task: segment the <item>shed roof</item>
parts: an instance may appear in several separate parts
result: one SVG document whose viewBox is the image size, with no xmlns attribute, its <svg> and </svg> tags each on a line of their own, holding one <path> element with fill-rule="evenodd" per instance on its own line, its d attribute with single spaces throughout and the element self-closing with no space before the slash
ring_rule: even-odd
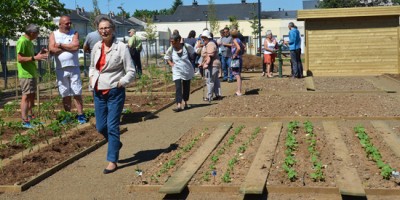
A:
<svg viewBox="0 0 400 200">
<path fill-rule="evenodd" d="M 345 8 L 337 8 L 327 9 L 305 10 L 299 10 L 297 14 L 297 18 L 299 21 L 308 19 L 312 19 L 335 18 L 356 17 L 389 16 L 399 16 L 400 14 L 400 6 L 384 6 L 380 7 L 367 7 Z"/>
</svg>

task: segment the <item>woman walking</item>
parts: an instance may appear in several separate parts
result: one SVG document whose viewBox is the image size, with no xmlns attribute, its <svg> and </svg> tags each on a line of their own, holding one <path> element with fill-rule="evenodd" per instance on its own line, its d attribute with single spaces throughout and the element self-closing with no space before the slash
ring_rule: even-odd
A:
<svg viewBox="0 0 400 200">
<path fill-rule="evenodd" d="M 103 173 L 106 174 L 112 173 L 118 169 L 117 163 L 119 158 L 119 151 L 123 145 L 120 141 L 120 119 L 124 104 L 125 98 L 125 86 L 134 80 L 135 74 L 135 69 L 128 48 L 124 43 L 117 40 L 115 36 L 115 24 L 109 17 L 104 16 L 99 18 L 97 26 L 102 39 L 101 41 L 97 42 L 93 48 L 91 58 L 91 64 L 89 70 L 90 83 L 94 91 L 95 114 L 96 120 L 96 128 L 105 138 L 108 142 L 107 158 L 108 166 L 104 169 Z"/>
<path fill-rule="evenodd" d="M 173 34 L 170 39 L 172 47 L 172 54 L 166 54 L 164 58 L 171 67 L 172 68 L 173 80 L 175 82 L 176 92 L 176 108 L 173 109 L 173 111 L 178 112 L 189 108 L 188 102 L 190 93 L 190 81 L 194 75 L 194 70 L 190 61 L 190 57 L 194 55 L 194 50 L 192 46 L 181 42 L 181 36 L 178 34 Z M 182 99 L 184 102 L 184 106 L 182 109 Z"/>
</svg>

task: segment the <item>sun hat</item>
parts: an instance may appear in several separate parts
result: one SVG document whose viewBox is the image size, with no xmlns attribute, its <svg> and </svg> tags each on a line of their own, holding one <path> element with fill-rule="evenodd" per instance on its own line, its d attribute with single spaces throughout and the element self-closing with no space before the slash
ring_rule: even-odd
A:
<svg viewBox="0 0 400 200">
<path fill-rule="evenodd" d="M 210 39 L 212 38 L 211 35 L 211 34 L 209 30 L 204 30 L 201 35 L 201 37 L 211 38 Z"/>
</svg>

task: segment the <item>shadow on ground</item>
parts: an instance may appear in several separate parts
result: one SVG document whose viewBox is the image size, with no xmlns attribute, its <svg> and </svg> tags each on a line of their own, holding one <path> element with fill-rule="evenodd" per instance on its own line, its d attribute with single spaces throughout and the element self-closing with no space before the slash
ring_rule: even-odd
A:
<svg viewBox="0 0 400 200">
<path fill-rule="evenodd" d="M 134 153 L 132 157 L 120 160 L 117 162 L 124 165 L 118 166 L 119 170 L 120 169 L 134 165 L 138 164 L 155 159 L 157 157 L 161 154 L 164 153 L 168 153 L 172 151 L 177 149 L 179 145 L 178 145 L 174 143 L 168 147 L 164 149 L 157 149 L 140 151 L 136 153 Z"/>
</svg>

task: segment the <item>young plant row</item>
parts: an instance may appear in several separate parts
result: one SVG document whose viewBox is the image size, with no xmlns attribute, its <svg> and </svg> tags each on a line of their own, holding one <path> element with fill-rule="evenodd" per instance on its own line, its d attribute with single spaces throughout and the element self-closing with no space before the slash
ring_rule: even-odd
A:
<svg viewBox="0 0 400 200">
<path fill-rule="evenodd" d="M 323 167 L 322 163 L 319 159 L 320 154 L 316 148 L 317 141 L 316 136 L 313 130 L 314 130 L 313 124 L 309 121 L 305 121 L 307 122 L 304 122 L 304 127 L 307 134 L 308 139 L 307 141 L 309 145 L 308 150 L 311 156 L 311 161 L 313 165 L 313 168 L 314 172 L 310 174 L 311 179 L 315 182 L 318 181 L 325 181 L 325 179 L 323 171 Z"/>
<path fill-rule="evenodd" d="M 361 145 L 364 149 L 366 153 L 368 158 L 372 160 L 376 163 L 378 167 L 381 171 L 381 175 L 384 179 L 388 180 L 391 176 L 393 171 L 396 171 L 390 165 L 383 162 L 382 157 L 378 149 L 371 142 L 369 137 L 365 131 L 365 128 L 361 125 L 359 125 L 353 128 L 356 133 Z"/>
<path fill-rule="evenodd" d="M 223 182 L 227 183 L 231 182 L 231 178 L 230 175 L 235 165 L 239 160 L 239 156 L 243 154 L 247 149 L 249 144 L 255 139 L 260 131 L 260 129 L 258 126 L 251 135 L 246 142 L 245 142 L 240 146 L 238 148 L 235 154 L 228 162 L 228 167 L 227 169 L 221 178 Z"/>
<path fill-rule="evenodd" d="M 285 154 L 286 156 L 284 160 L 284 164 L 282 166 L 283 170 L 284 169 L 288 176 L 289 180 L 293 182 L 297 179 L 297 173 L 293 167 L 297 161 L 296 160 L 294 155 L 294 151 L 296 151 L 298 146 L 298 143 L 296 139 L 295 134 L 297 131 L 299 127 L 299 122 L 297 121 L 290 121 L 288 125 L 285 146 L 286 147 Z"/>
<path fill-rule="evenodd" d="M 203 137 L 205 133 L 204 134 L 204 131 L 199 134 L 186 145 L 182 148 L 167 162 L 162 165 L 162 168 L 153 175 L 150 178 L 158 183 L 159 183 L 159 179 L 157 178 L 161 177 L 161 175 L 167 172 L 168 172 L 169 169 L 173 168 L 176 164 L 182 157 L 183 154 L 186 153 L 190 152 L 191 150 L 201 137 Z M 209 130 L 206 127 L 205 131 Z"/>
<path fill-rule="evenodd" d="M 57 137 L 62 138 L 62 133 L 66 133 L 66 129 L 67 130 L 76 125 L 76 123 L 62 123 L 64 120 L 73 118 L 75 114 L 68 112 L 63 111 L 58 113 L 57 120 L 53 121 L 49 124 L 47 126 L 41 122 L 36 118 L 31 120 L 31 124 L 35 127 L 30 129 L 24 135 L 23 132 L 25 130 L 20 122 L 5 122 L 0 116 L 0 149 L 7 148 L 11 144 L 19 145 L 23 146 L 25 150 L 29 150 L 29 152 L 33 149 L 34 145 L 41 141 L 46 141 L 47 144 L 49 144 L 49 139 L 52 137 Z M 14 134 L 15 132 L 13 139 L 8 143 L 4 144 L 2 138 L 3 131 L 6 127 L 13 130 Z M 94 109 L 86 109 L 85 114 L 88 119 L 94 116 Z M 23 162 L 23 151 L 21 151 L 21 162 Z M 52 131 L 52 136 L 49 136 L 48 131 Z"/>
<path fill-rule="evenodd" d="M 242 125 L 240 126 L 235 128 L 234 133 L 233 135 L 229 137 L 227 141 L 224 143 L 222 147 L 218 149 L 216 153 L 211 156 L 211 163 L 209 166 L 209 170 L 206 171 L 203 176 L 203 180 L 205 181 L 209 181 L 211 175 L 216 176 L 216 168 L 215 166 L 218 161 L 220 156 L 224 154 L 229 147 L 233 144 L 238 134 L 241 133 L 242 129 L 246 126 Z"/>
</svg>

